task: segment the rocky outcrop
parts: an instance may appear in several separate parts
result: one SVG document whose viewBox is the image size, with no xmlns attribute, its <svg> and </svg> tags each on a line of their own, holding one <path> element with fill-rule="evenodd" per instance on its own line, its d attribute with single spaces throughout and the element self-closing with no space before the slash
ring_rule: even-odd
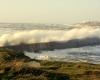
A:
<svg viewBox="0 0 100 80">
<path fill-rule="evenodd" d="M 0 63 L 3 62 L 8 62 L 14 60 L 18 59 L 16 60 L 23 60 L 21 59 L 25 60 L 29 60 L 31 59 L 23 54 L 25 53 L 21 52 L 19 53 L 13 50 L 9 49 L 0 48 Z"/>
<path fill-rule="evenodd" d="M 61 49 L 74 48 L 87 46 L 91 46 L 100 45 L 100 38 L 95 38 L 97 37 L 93 38 L 89 38 L 81 39 L 77 39 L 66 41 L 57 41 L 51 42 L 41 43 L 27 44 L 22 44 L 10 46 L 5 46 L 2 48 L 12 49 L 18 52 L 26 51 L 31 52 L 41 52 L 43 50 L 48 50 Z"/>
</svg>

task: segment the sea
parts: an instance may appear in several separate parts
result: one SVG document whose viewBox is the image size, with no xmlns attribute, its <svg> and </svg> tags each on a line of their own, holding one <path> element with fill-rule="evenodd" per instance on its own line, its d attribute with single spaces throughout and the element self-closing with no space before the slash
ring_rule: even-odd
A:
<svg viewBox="0 0 100 80">
<path fill-rule="evenodd" d="M 72 39 L 83 39 L 89 37 L 100 37 L 100 26 L 83 26 L 77 25 L 55 24 L 46 24 L 30 23 L 0 23 L 0 46 L 6 46 L 4 45 L 3 45 L 6 41 L 9 42 L 10 47 L 13 44 L 14 45 L 18 44 L 23 41 L 29 43 L 35 43 L 36 41 L 41 42 L 45 41 L 47 42 L 60 40 L 68 41 Z M 52 51 L 41 51 L 40 53 L 30 52 L 24 51 L 24 54 L 29 57 L 33 59 L 44 60 L 56 61 L 73 62 L 86 62 L 96 64 L 100 64 L 100 44 L 96 45 L 91 46 L 91 45 L 80 47 L 75 47 L 63 49 L 56 49 Z M 24 38 L 22 37 L 23 35 L 24 37 Z M 11 45 L 10 44 L 11 42 Z"/>
</svg>

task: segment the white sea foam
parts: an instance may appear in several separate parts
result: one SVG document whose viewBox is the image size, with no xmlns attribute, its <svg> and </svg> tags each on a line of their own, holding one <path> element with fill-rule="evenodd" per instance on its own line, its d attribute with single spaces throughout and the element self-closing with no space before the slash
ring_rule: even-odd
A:
<svg viewBox="0 0 100 80">
<path fill-rule="evenodd" d="M 14 45 L 22 43 L 37 43 L 44 42 L 59 41 L 68 41 L 74 39 L 82 39 L 87 38 L 96 37 L 100 38 L 100 28 L 85 27 L 81 27 L 83 28 L 75 28 L 68 30 L 35 30 L 21 31 L 17 31 L 12 33 L 4 34 L 0 36 L 0 46 L 3 46 L 7 44 L 8 45 Z"/>
</svg>

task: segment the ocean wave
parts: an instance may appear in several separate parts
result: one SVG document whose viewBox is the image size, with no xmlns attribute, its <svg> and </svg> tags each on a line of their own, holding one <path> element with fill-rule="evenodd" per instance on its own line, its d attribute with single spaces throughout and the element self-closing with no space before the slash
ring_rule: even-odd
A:
<svg viewBox="0 0 100 80">
<path fill-rule="evenodd" d="M 23 43 L 27 44 L 34 43 L 41 43 L 46 42 L 61 41 L 67 41 L 65 42 L 72 40 L 79 39 L 77 40 L 82 40 L 88 38 L 92 39 L 94 38 L 98 38 L 99 40 L 100 36 L 100 28 L 84 27 L 80 28 L 75 28 L 68 30 L 36 30 L 22 31 L 18 31 L 11 33 L 6 34 L 2 34 L 0 37 L 0 46 L 13 45 L 17 45 Z"/>
</svg>

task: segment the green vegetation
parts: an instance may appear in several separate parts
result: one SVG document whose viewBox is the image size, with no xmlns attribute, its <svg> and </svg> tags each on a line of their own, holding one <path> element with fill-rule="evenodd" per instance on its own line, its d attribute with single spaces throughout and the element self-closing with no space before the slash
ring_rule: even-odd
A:
<svg viewBox="0 0 100 80">
<path fill-rule="evenodd" d="M 100 65 L 98 64 L 79 63 L 64 62 L 50 61 L 46 61 L 32 60 L 26 56 L 22 53 L 18 53 L 12 50 L 5 49 L 1 49 L 0 52 L 0 80 L 100 80 Z"/>
</svg>

